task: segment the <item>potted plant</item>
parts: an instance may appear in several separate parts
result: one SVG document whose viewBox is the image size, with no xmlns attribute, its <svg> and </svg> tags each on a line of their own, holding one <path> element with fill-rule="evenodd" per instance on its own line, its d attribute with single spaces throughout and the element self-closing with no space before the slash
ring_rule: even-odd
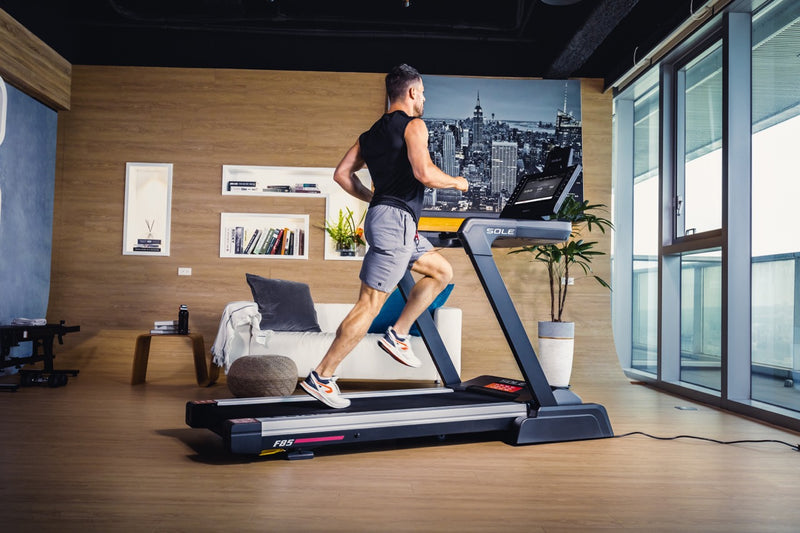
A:
<svg viewBox="0 0 800 533">
<path fill-rule="evenodd" d="M 565 200 L 554 218 L 572 223 L 572 231 L 569 238 L 564 243 L 533 245 L 513 250 L 509 253 L 526 253 L 533 254 L 533 259 L 546 265 L 549 280 L 550 300 L 550 321 L 542 321 L 538 322 L 539 348 L 539 359 L 549 383 L 554 387 L 568 387 L 571 372 L 574 343 L 574 322 L 563 322 L 563 314 L 569 290 L 571 277 L 577 268 L 581 269 L 586 277 L 594 278 L 601 285 L 610 289 L 609 284 L 593 272 L 591 266 L 593 258 L 604 253 L 595 249 L 598 241 L 585 241 L 581 236 L 583 231 L 590 232 L 595 228 L 604 233 L 607 228 L 614 229 L 611 221 L 594 213 L 595 211 L 607 207 L 603 204 L 591 204 L 587 201 L 580 202 L 573 196 L 569 196 Z"/>
<path fill-rule="evenodd" d="M 355 256 L 357 247 L 367 245 L 363 237 L 363 229 L 361 225 L 365 216 L 366 212 L 363 213 L 360 219 L 356 223 L 354 212 L 349 208 L 345 208 L 346 212 L 341 209 L 339 211 L 338 218 L 335 222 L 326 221 L 324 229 L 335 243 L 337 251 L 343 256 Z"/>
</svg>

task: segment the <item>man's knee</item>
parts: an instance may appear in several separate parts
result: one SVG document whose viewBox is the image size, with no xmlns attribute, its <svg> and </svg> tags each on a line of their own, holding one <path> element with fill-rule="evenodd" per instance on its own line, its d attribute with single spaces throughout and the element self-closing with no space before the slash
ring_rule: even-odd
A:
<svg viewBox="0 0 800 533">
<path fill-rule="evenodd" d="M 434 253 L 429 257 L 424 269 L 421 273 L 435 280 L 441 287 L 443 289 L 452 281 L 454 274 L 451 264 L 442 256 L 437 253 Z"/>
<path fill-rule="evenodd" d="M 452 266 L 449 262 L 443 259 L 437 271 L 436 280 L 441 284 L 443 288 L 453 280 L 454 274 Z"/>
</svg>

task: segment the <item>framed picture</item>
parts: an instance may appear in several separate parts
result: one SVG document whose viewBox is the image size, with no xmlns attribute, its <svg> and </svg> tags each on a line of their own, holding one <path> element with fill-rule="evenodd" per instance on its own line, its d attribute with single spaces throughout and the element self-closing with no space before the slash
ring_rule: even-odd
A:
<svg viewBox="0 0 800 533">
<path fill-rule="evenodd" d="M 565 153 L 571 154 L 571 163 L 580 163 L 582 158 L 580 81 L 451 77 L 447 76 L 424 76 L 426 100 L 423 119 L 429 131 L 429 150 L 435 164 L 449 175 L 466 177 L 471 188 L 465 193 L 451 189 L 427 190 L 420 225 L 422 231 L 456 231 L 465 217 L 498 217 L 520 177 L 545 170 L 548 162 Z M 582 197 L 582 176 L 571 192 Z"/>
<path fill-rule="evenodd" d="M 123 255 L 170 256 L 171 197 L 173 164 L 169 163 L 137 163 L 127 162 L 126 167 L 126 176 L 123 239 Z"/>
</svg>

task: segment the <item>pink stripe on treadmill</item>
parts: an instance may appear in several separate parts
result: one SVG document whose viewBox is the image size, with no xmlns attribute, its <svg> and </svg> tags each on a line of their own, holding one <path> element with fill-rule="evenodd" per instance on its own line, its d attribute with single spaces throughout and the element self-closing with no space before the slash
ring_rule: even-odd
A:
<svg viewBox="0 0 800 533">
<path fill-rule="evenodd" d="M 338 436 L 333 436 L 312 438 L 300 439 L 295 439 L 294 443 L 297 444 L 310 443 L 317 442 L 332 441 L 343 440 L 345 435 L 340 435 Z"/>
</svg>

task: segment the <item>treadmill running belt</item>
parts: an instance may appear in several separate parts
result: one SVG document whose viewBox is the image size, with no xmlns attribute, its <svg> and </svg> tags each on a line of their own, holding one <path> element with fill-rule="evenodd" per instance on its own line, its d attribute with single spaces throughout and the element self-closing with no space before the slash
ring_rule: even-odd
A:
<svg viewBox="0 0 800 533">
<path fill-rule="evenodd" d="M 351 405 L 344 409 L 331 409 L 311 397 L 299 396 L 291 397 L 289 401 L 260 401 L 254 398 L 252 402 L 232 400 L 228 404 L 224 399 L 211 402 L 191 402 L 187 403 L 186 420 L 188 425 L 197 428 L 219 428 L 226 420 L 234 418 L 271 418 L 317 416 L 331 416 L 378 411 L 391 411 L 417 409 L 444 408 L 465 405 L 482 405 L 502 403 L 508 403 L 508 399 L 466 391 L 448 391 L 432 389 L 432 391 L 413 394 L 387 395 L 350 395 Z"/>
<path fill-rule="evenodd" d="M 351 404 L 348 408 L 340 409 L 331 409 L 316 401 L 310 402 L 298 402 L 294 404 L 280 404 L 280 408 L 273 410 L 269 416 L 296 416 L 332 413 L 356 413 L 372 411 L 382 411 L 429 408 L 436 407 L 450 407 L 467 404 L 473 405 L 506 402 L 509 400 L 485 395 L 481 395 L 466 391 L 454 391 L 450 393 L 436 394 L 419 394 L 400 396 L 384 396 L 357 398 L 351 398 Z"/>
</svg>

